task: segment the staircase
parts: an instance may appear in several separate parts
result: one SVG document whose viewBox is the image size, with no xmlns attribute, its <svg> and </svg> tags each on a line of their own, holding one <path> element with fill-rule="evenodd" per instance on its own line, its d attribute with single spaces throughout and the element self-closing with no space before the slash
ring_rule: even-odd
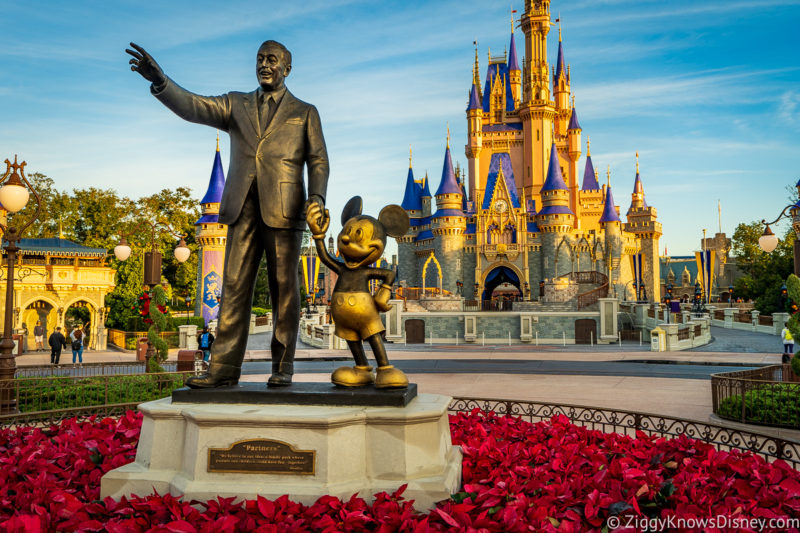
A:
<svg viewBox="0 0 800 533">
<path fill-rule="evenodd" d="M 576 298 L 576 303 L 577 309 L 583 309 L 595 304 L 599 299 L 607 297 L 609 290 L 609 283 L 608 276 L 598 271 L 585 271 L 581 272 L 572 272 L 559 277 L 568 278 L 572 281 L 581 285 L 598 285 L 588 291 L 580 292 Z M 618 268 L 619 264 L 619 259 L 614 259 L 616 267 L 612 261 L 613 268 Z"/>
</svg>

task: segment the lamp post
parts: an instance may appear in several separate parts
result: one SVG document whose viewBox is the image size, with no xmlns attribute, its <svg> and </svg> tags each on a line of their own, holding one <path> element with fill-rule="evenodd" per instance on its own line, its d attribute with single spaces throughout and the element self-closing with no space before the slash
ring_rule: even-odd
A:
<svg viewBox="0 0 800 533">
<path fill-rule="evenodd" d="M 793 245 L 793 254 L 794 274 L 800 276 L 800 240 L 797 239 L 800 234 L 800 200 L 797 204 L 786 205 L 775 220 L 768 222 L 763 218 L 762 222 L 765 226 L 764 231 L 758 241 L 758 245 L 764 252 L 769 253 L 775 250 L 778 244 L 778 238 L 772 231 L 770 226 L 775 224 L 783 218 L 788 218 L 792 219 L 792 226 L 795 233 L 795 237 Z M 800 195 L 800 180 L 795 185 Z"/>
<path fill-rule="evenodd" d="M 187 294 L 184 299 L 186 306 L 186 325 L 188 325 L 188 320 L 190 311 L 189 311 L 192 300 L 191 295 Z"/>
<path fill-rule="evenodd" d="M 14 347 L 13 335 L 14 291 L 14 270 L 19 249 L 18 244 L 25 230 L 38 218 L 41 207 L 40 197 L 24 175 L 25 161 L 18 165 L 16 154 L 13 163 L 6 159 L 7 170 L 0 180 L 0 204 L 11 214 L 16 213 L 24 208 L 30 197 L 28 189 L 32 192 L 36 201 L 36 210 L 33 216 L 20 226 L 11 227 L 9 223 L 0 224 L 3 232 L 4 249 L 7 255 L 6 262 L 7 266 L 4 326 L 3 336 L 0 342 L 0 378 L 3 384 L 0 394 L 0 414 L 13 414 L 18 412 L 16 394 L 13 385 L 8 385 L 14 378 L 16 367 L 13 351 Z"/>
<path fill-rule="evenodd" d="M 156 244 L 156 236 L 161 233 L 167 233 L 180 239 L 174 251 L 175 258 L 181 263 L 185 262 L 191 255 L 191 251 L 186 244 L 183 236 L 171 229 L 169 225 L 161 221 L 151 222 L 147 220 L 142 220 L 137 223 L 134 231 L 122 235 L 119 243 L 114 249 L 114 254 L 119 261 L 125 261 L 131 256 L 131 248 L 126 238 L 143 228 L 148 229 L 150 234 L 150 250 L 144 253 L 144 268 L 143 283 L 149 290 L 161 283 L 161 277 L 162 255 Z M 148 348 L 146 354 L 147 362 L 155 353 L 155 347 L 148 339 Z"/>
<path fill-rule="evenodd" d="M 728 290 L 729 288 L 729 308 L 732 307 L 734 291 L 734 287 L 733 285 L 729 285 Z"/>
</svg>

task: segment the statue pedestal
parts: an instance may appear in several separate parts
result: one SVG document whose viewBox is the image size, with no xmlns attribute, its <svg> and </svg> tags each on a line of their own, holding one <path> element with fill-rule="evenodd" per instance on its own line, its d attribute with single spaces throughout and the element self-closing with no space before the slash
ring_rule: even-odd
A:
<svg viewBox="0 0 800 533">
<path fill-rule="evenodd" d="M 403 407 L 264 404 L 229 404 L 173 402 L 171 397 L 139 405 L 144 418 L 135 462 L 109 472 L 101 480 L 101 498 L 136 494 L 144 497 L 155 491 L 203 501 L 220 496 L 254 499 L 258 495 L 271 499 L 287 494 L 296 501 L 309 505 L 325 494 L 347 499 L 356 492 L 369 501 L 376 492 L 392 492 L 407 482 L 404 498 L 414 499 L 418 510 L 428 510 L 460 489 L 462 451 L 451 443 L 447 409 L 451 398 L 439 395 L 420 394 Z"/>
</svg>

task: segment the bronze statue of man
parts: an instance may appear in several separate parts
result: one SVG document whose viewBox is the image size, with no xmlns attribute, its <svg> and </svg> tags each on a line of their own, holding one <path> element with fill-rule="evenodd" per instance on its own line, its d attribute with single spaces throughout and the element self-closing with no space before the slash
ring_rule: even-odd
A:
<svg viewBox="0 0 800 533">
<path fill-rule="evenodd" d="M 291 384 L 300 313 L 298 267 L 305 210 L 312 201 L 324 208 L 329 172 L 329 164 L 319 116 L 315 107 L 294 97 L 283 82 L 291 70 L 291 53 L 279 42 L 267 40 L 258 49 L 256 68 L 259 88 L 249 93 L 233 92 L 213 97 L 200 96 L 182 88 L 165 75 L 154 59 L 141 47 L 131 42 L 131 69 L 152 83 L 151 93 L 181 118 L 228 132 L 231 140 L 231 157 L 219 213 L 219 222 L 228 226 L 222 293 L 216 338 L 211 351 L 211 361 L 207 374 L 187 379 L 187 385 L 194 388 L 208 388 L 235 385 L 239 379 L 247 341 L 252 300 L 261 255 L 266 254 L 269 286 L 273 307 L 274 327 L 271 345 L 272 373 L 267 385 L 284 386 Z M 308 201 L 303 180 L 303 165 L 308 169 Z"/>
</svg>

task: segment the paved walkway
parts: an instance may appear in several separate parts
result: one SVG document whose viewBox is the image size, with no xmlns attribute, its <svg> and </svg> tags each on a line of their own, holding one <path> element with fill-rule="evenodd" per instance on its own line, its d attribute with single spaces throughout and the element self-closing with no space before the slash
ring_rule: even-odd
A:
<svg viewBox="0 0 800 533">
<path fill-rule="evenodd" d="M 458 396 L 515 399 L 633 410 L 708 421 L 711 411 L 710 374 L 744 367 L 779 363 L 780 341 L 775 336 L 712 328 L 713 341 L 709 346 L 685 352 L 651 352 L 637 342 L 600 346 L 572 345 L 565 346 L 499 345 L 388 345 L 390 360 L 405 370 L 422 391 Z M 319 350 L 300 344 L 297 353 L 297 381 L 327 382 L 332 369 L 352 361 L 347 351 Z M 263 383 L 269 375 L 269 333 L 250 336 L 243 380 Z M 84 352 L 84 363 L 115 362 L 132 362 L 136 359 L 130 352 Z M 49 364 L 49 353 L 28 353 L 16 359 L 18 365 Z M 62 353 L 62 364 L 71 362 L 71 352 Z M 177 352 L 173 351 L 169 357 L 174 360 Z"/>
</svg>

